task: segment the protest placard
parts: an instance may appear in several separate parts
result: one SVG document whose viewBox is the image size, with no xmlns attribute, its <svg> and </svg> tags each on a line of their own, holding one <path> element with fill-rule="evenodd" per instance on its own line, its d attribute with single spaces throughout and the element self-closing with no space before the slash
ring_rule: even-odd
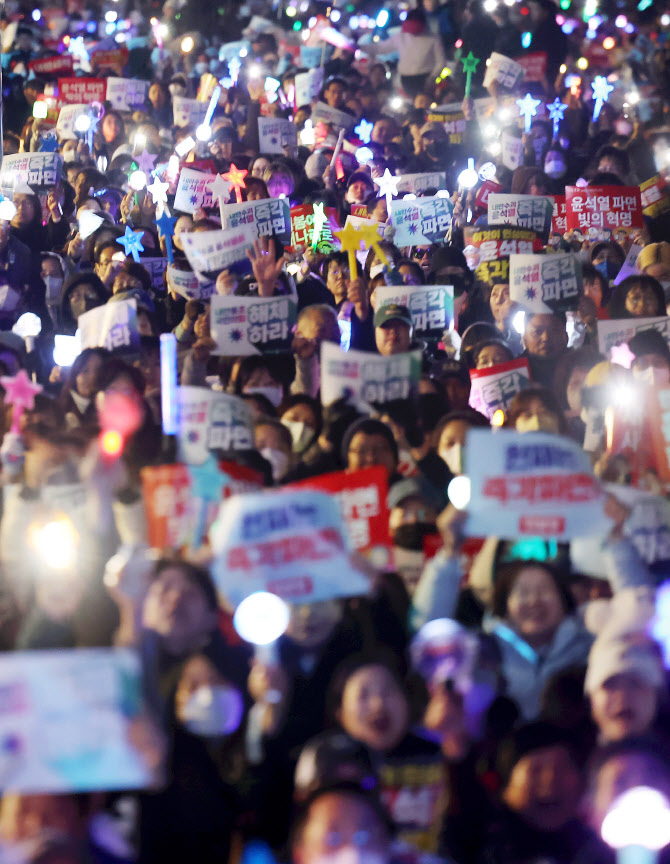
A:
<svg viewBox="0 0 670 864">
<path fill-rule="evenodd" d="M 505 224 L 537 230 L 547 241 L 551 226 L 553 211 L 553 202 L 547 198 L 534 195 L 520 195 L 493 193 L 488 196 L 488 225 Z"/>
<path fill-rule="evenodd" d="M 643 214 L 649 218 L 654 219 L 670 210 L 670 190 L 664 179 L 660 174 L 657 174 L 641 184 L 640 183 L 641 198 L 641 202 L 643 209 Z"/>
<path fill-rule="evenodd" d="M 443 241 L 451 225 L 453 210 L 453 204 L 450 199 L 436 196 L 411 200 L 395 200 L 391 202 L 390 220 L 395 228 L 394 243 L 398 246 L 426 245 Z"/>
<path fill-rule="evenodd" d="M 290 243 L 291 222 L 289 201 L 284 199 L 276 199 L 272 198 L 240 203 L 224 205 L 221 209 L 223 220 L 223 227 L 230 230 L 243 228 L 247 229 L 251 228 L 251 235 L 257 238 L 274 236 L 284 244 Z"/>
<path fill-rule="evenodd" d="M 192 232 L 183 234 L 181 240 L 186 258 L 200 280 L 206 282 L 211 280 L 204 274 L 212 273 L 225 269 L 236 263 L 247 259 L 247 251 L 252 248 L 255 237 L 255 228 L 253 224 L 248 224 L 231 230 Z"/>
<path fill-rule="evenodd" d="M 299 247 L 307 248 L 313 245 L 314 221 L 314 206 L 310 204 L 291 208 L 290 212 L 291 222 L 291 240 L 287 251 L 292 252 Z M 330 207 L 324 207 L 324 213 L 326 220 L 321 229 L 317 244 L 317 251 L 327 254 L 340 248 L 340 242 L 332 233 L 341 229 L 336 208 Z"/>
<path fill-rule="evenodd" d="M 64 74 L 72 73 L 74 68 L 74 58 L 69 52 L 54 56 L 39 58 L 32 60 L 28 63 L 28 69 L 38 75 L 53 77 Z"/>
<path fill-rule="evenodd" d="M 491 180 L 485 180 L 479 187 L 475 200 L 475 208 L 488 213 L 488 200 L 490 195 L 499 193 L 503 190 L 503 186 L 495 181 Z"/>
<path fill-rule="evenodd" d="M 195 129 L 204 122 L 209 103 L 193 99 L 180 96 L 175 96 L 172 101 L 173 103 L 173 117 L 174 125 L 178 127 L 191 126 Z"/>
<path fill-rule="evenodd" d="M 445 330 L 453 329 L 454 320 L 454 291 L 453 286 L 442 285 L 418 286 L 404 286 L 388 285 L 375 288 L 376 306 L 377 310 L 388 304 L 397 304 L 407 306 L 410 311 L 413 323 L 414 335 L 426 339 L 441 339 Z"/>
<path fill-rule="evenodd" d="M 317 98 L 323 86 L 325 69 L 322 67 L 318 66 L 306 72 L 295 75 L 295 109 L 311 104 L 312 101 Z"/>
<path fill-rule="evenodd" d="M 584 187 L 566 186 L 567 224 L 568 231 L 577 231 L 592 241 L 612 239 L 622 243 L 632 231 L 643 226 L 642 206 L 640 188 L 636 186 L 617 187 L 613 186 Z"/>
<path fill-rule="evenodd" d="M 300 66 L 309 69 L 319 67 L 323 53 L 323 48 L 320 46 L 314 46 L 300 45 Z M 300 103 L 295 103 L 298 108 Z"/>
<path fill-rule="evenodd" d="M 198 274 L 192 271 L 181 270 L 168 264 L 167 269 L 167 282 L 168 288 L 188 300 L 207 300 L 215 293 L 215 281 L 203 281 L 198 278 Z"/>
<path fill-rule="evenodd" d="M 548 196 L 553 202 L 553 207 L 551 227 L 551 234 L 563 236 L 567 230 L 567 208 L 565 195 Z"/>
<path fill-rule="evenodd" d="M 484 88 L 488 88 L 495 82 L 508 91 L 512 91 L 515 87 L 524 77 L 525 70 L 521 64 L 504 55 L 497 52 L 493 52 L 486 62 L 486 70 L 483 83 Z"/>
<path fill-rule="evenodd" d="M 510 298 L 529 312 L 543 313 L 562 312 L 576 309 L 583 292 L 581 262 L 577 254 L 561 254 L 547 255 L 511 255 L 509 272 Z"/>
<path fill-rule="evenodd" d="M 265 117 L 258 117 L 260 152 L 270 154 L 284 154 L 286 148 L 292 148 L 297 147 L 297 128 L 291 120 L 283 118 Z"/>
<path fill-rule="evenodd" d="M 532 82 L 541 83 L 545 81 L 547 72 L 547 52 L 546 51 L 535 52 L 519 57 L 517 62 L 524 69 L 524 81 L 530 83 Z"/>
<path fill-rule="evenodd" d="M 404 174 L 396 178 L 398 193 L 401 194 L 411 193 L 418 194 L 430 189 L 441 190 L 446 190 L 446 172 L 433 172 L 409 174 Z"/>
<path fill-rule="evenodd" d="M 58 650 L 15 651 L 0 656 L 0 689 L 3 694 L 3 708 L 0 718 L 0 738 L 4 743 L 0 757 L 0 785 L 3 790 L 24 793 L 53 793 L 125 790 L 150 786 L 157 780 L 142 753 L 130 743 L 151 732 L 146 722 L 141 699 L 141 667 L 138 655 L 129 649 L 95 648 L 62 649 Z"/>
<path fill-rule="evenodd" d="M 264 298 L 258 297 L 226 296 L 214 295 L 211 301 L 211 334 L 218 344 L 214 354 L 222 356 L 243 356 L 290 351 L 292 336 L 292 329 L 297 319 L 297 298 L 293 296 Z"/>
<path fill-rule="evenodd" d="M 389 525 L 389 513 L 387 504 L 388 488 L 388 475 L 384 466 L 376 466 L 351 472 L 341 471 L 321 475 L 291 484 L 284 488 L 291 489 L 306 488 L 324 492 L 334 496 L 339 503 L 352 547 L 360 552 L 366 552 L 376 547 L 385 547 L 390 545 Z"/>
<path fill-rule="evenodd" d="M 637 258 L 643 247 L 640 245 L 633 243 L 628 250 L 622 266 L 613 281 L 613 285 L 619 285 L 626 277 L 633 275 L 638 274 L 636 263 L 637 263 Z"/>
<path fill-rule="evenodd" d="M 604 515 L 602 490 L 594 476 L 588 454 L 575 442 L 566 437 L 539 432 L 519 433 L 513 430 L 501 429 L 493 433 L 489 430 L 471 429 L 466 437 L 465 466 L 471 487 L 465 531 L 468 536 L 495 536 L 512 540 L 520 536 L 546 537 L 562 541 L 590 534 L 604 536 L 612 526 Z"/>
<path fill-rule="evenodd" d="M 513 398 L 519 392 L 530 384 L 530 373 L 527 358 L 519 358 L 514 360 L 487 368 L 470 370 L 471 386 L 469 405 L 473 408 L 491 419 L 497 410 L 503 410 L 506 414 Z"/>
<path fill-rule="evenodd" d="M 87 113 L 89 105 L 85 104 L 69 104 L 61 107 L 59 112 L 55 131 L 60 140 L 76 140 L 78 136 L 75 130 L 75 121 L 79 116 Z"/>
<path fill-rule="evenodd" d="M 147 523 L 147 540 L 152 549 L 179 548 L 192 542 L 196 516 L 195 500 L 192 495 L 189 471 L 186 465 L 180 463 L 146 467 L 141 470 L 142 491 Z"/>
<path fill-rule="evenodd" d="M 309 490 L 298 490 L 235 496 L 222 503 L 218 519 L 209 535 L 215 555 L 212 573 L 218 590 L 234 607 L 255 591 L 266 591 L 275 594 L 292 603 L 311 603 L 335 598 L 365 594 L 369 588 L 367 579 L 350 566 L 346 528 L 338 501 L 330 495 Z"/>
<path fill-rule="evenodd" d="M 421 367 L 421 350 L 385 357 L 365 352 L 352 350 L 345 352 L 335 344 L 323 342 L 321 348 L 321 403 L 326 406 L 343 397 L 358 405 L 382 404 L 393 400 L 413 398 L 417 393 Z"/>
<path fill-rule="evenodd" d="M 545 243 L 537 232 L 530 229 L 506 227 L 488 228 L 466 227 L 464 234 L 466 245 L 464 251 L 469 267 L 474 270 L 477 278 L 484 283 L 493 284 L 509 281 L 509 255 L 514 254 L 527 254 L 540 251 Z"/>
<path fill-rule="evenodd" d="M 199 209 L 212 207 L 212 187 L 217 175 L 203 172 L 185 167 L 181 169 L 174 202 L 174 209 L 186 213 L 193 214 Z"/>
<path fill-rule="evenodd" d="M 670 347 L 670 317 L 660 317 L 601 320 L 597 322 L 599 352 L 607 357 L 612 358 L 612 349 L 629 341 L 637 333 L 643 330 L 656 329 L 662 334 Z"/>
<path fill-rule="evenodd" d="M 59 153 L 45 152 L 30 152 L 20 154 L 8 155 L 3 157 L 0 169 L 0 185 L 3 195 L 11 198 L 18 187 L 28 185 L 36 193 L 45 192 L 59 183 L 61 178 L 63 162 L 63 156 Z"/>
<path fill-rule="evenodd" d="M 82 349 L 98 347 L 103 347 L 110 351 L 122 354 L 132 354 L 138 352 L 140 341 L 137 318 L 137 303 L 135 299 L 109 302 L 102 306 L 90 310 L 80 315 L 78 321 Z"/>
<path fill-rule="evenodd" d="M 188 464 L 201 464 L 206 460 L 209 450 L 216 449 L 227 451 L 249 450 L 254 447 L 253 420 L 250 405 L 239 397 L 217 392 L 204 387 L 180 386 L 178 390 L 179 397 L 180 413 L 178 440 L 180 459 Z"/>
<path fill-rule="evenodd" d="M 343 129 L 347 129 L 356 124 L 355 116 L 331 107 L 324 102 L 318 101 L 314 107 L 311 114 L 311 120 L 314 127 L 320 122 L 327 126 L 331 127 L 336 131 Z"/>
<path fill-rule="evenodd" d="M 152 288 L 156 291 L 165 291 L 164 275 L 167 267 L 167 259 L 160 257 L 142 257 L 141 262 L 143 267 L 148 271 L 151 278 Z"/>
<path fill-rule="evenodd" d="M 516 170 L 521 164 L 523 149 L 523 143 L 522 139 L 507 132 L 503 131 L 501 135 L 501 145 L 502 147 L 501 160 L 504 166 L 512 171 Z"/>
<path fill-rule="evenodd" d="M 109 77 L 107 80 L 106 100 L 110 102 L 113 108 L 120 111 L 128 111 L 144 106 L 150 82 L 136 79 L 118 78 Z"/>
<path fill-rule="evenodd" d="M 463 144 L 466 127 L 466 122 L 461 103 L 452 103 L 429 110 L 427 116 L 427 122 L 439 122 L 444 128 L 448 136 L 450 145 L 459 145 Z"/>
<path fill-rule="evenodd" d="M 129 48 L 125 45 L 121 45 L 118 49 L 106 50 L 97 50 L 93 48 L 90 55 L 90 61 L 92 69 L 96 71 L 110 70 L 121 76 L 129 58 Z"/>
<path fill-rule="evenodd" d="M 70 104 L 82 104 L 89 105 L 93 102 L 103 102 L 105 98 L 107 84 L 104 78 L 81 78 L 75 77 L 73 78 L 62 78 L 58 80 L 58 95 L 59 105 Z"/>
</svg>

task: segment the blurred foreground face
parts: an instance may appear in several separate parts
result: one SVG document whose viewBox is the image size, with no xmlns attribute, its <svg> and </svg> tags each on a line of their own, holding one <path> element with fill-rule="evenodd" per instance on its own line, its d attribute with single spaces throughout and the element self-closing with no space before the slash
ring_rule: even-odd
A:
<svg viewBox="0 0 670 864">
<path fill-rule="evenodd" d="M 309 604 L 304 604 L 291 606 L 291 612 L 287 635 L 295 642 L 305 649 L 314 649 L 325 643 L 330 637 L 343 615 L 343 606 L 340 600 L 328 600 Z"/>
<path fill-rule="evenodd" d="M 658 700 L 657 690 L 635 672 L 625 672 L 608 678 L 591 696 L 591 714 L 599 729 L 602 739 L 608 742 L 618 741 L 647 733 L 655 720 Z"/>
<path fill-rule="evenodd" d="M 630 752 L 614 755 L 603 764 L 595 777 L 589 811 L 589 825 L 599 834 L 605 817 L 615 800 L 628 790 L 641 786 L 655 788 L 670 799 L 670 777 L 667 767 L 650 753 L 640 752 Z"/>
<path fill-rule="evenodd" d="M 346 861 L 346 864 L 385 864 L 389 860 L 388 839 L 385 828 L 374 809 L 358 796 L 340 792 L 333 792 L 321 796 L 311 805 L 306 822 L 293 851 L 294 864 L 322 864 Z"/>
<path fill-rule="evenodd" d="M 216 625 L 216 612 L 210 608 L 203 592 L 177 567 L 169 567 L 162 571 L 159 577 L 154 580 L 149 590 L 144 607 L 144 622 L 147 627 L 154 630 L 162 636 L 167 650 L 172 654 L 178 655 L 190 652 L 205 644 L 210 633 Z"/>
<path fill-rule="evenodd" d="M 518 761 L 515 765 L 504 793 L 504 800 L 508 807 L 515 812 L 534 828 L 543 831 L 554 831 L 563 827 L 569 820 L 575 816 L 580 794 L 581 780 L 578 770 L 566 749 L 561 746 L 551 746 L 532 751 Z"/>
<path fill-rule="evenodd" d="M 357 670 L 348 678 L 343 692 L 341 705 L 338 714 L 338 719 L 343 728 L 354 738 L 377 751 L 387 751 L 398 745 L 407 732 L 409 721 L 409 708 L 405 693 L 390 671 L 384 665 L 368 665 Z"/>
</svg>

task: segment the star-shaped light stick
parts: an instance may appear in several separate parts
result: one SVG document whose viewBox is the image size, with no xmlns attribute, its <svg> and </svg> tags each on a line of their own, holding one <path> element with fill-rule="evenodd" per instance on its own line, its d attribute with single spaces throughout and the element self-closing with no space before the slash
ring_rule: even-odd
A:
<svg viewBox="0 0 670 864">
<path fill-rule="evenodd" d="M 241 66 L 241 62 L 239 57 L 235 56 L 229 61 L 228 66 L 229 73 L 234 87 L 237 82 L 239 73 Z"/>
<path fill-rule="evenodd" d="M 592 118 L 594 122 L 598 119 L 604 103 L 608 100 L 609 96 L 614 89 L 614 85 L 610 84 L 605 76 L 596 76 L 592 83 L 592 97 L 595 101 L 594 109 Z"/>
<path fill-rule="evenodd" d="M 480 60 L 473 55 L 472 51 L 470 51 L 467 57 L 461 60 L 463 66 L 463 70 L 466 77 L 465 92 L 465 98 L 470 97 L 471 85 L 471 80 L 472 76 L 475 71 Z"/>
<path fill-rule="evenodd" d="M 317 247 L 323 228 L 327 221 L 327 218 L 324 212 L 324 203 L 313 204 L 313 213 L 314 219 L 312 237 L 312 248 L 316 251 Z"/>
<path fill-rule="evenodd" d="M 201 503 L 198 509 L 198 516 L 193 538 L 195 549 L 200 546 L 205 533 L 208 509 L 211 503 L 221 501 L 223 489 L 229 484 L 229 476 L 221 471 L 215 458 L 210 452 L 204 463 L 200 465 L 189 465 L 188 469 L 191 482 L 191 489 L 193 497 L 199 499 Z"/>
<path fill-rule="evenodd" d="M 362 224 L 358 230 L 363 239 L 364 245 L 368 248 L 372 247 L 377 257 L 383 265 L 390 269 L 391 265 L 381 246 L 381 239 L 376 225 L 370 225 Z"/>
<path fill-rule="evenodd" d="M 231 163 L 229 172 L 221 175 L 224 179 L 229 181 L 229 187 L 234 188 L 236 196 L 237 203 L 242 203 L 241 189 L 246 188 L 246 184 L 244 180 L 248 173 L 247 170 L 237 168 L 234 163 Z"/>
<path fill-rule="evenodd" d="M 163 212 L 158 220 L 153 220 L 158 227 L 159 236 L 165 239 L 167 258 L 170 265 L 174 265 L 174 255 L 173 251 L 172 238 L 174 234 L 174 229 L 177 218 L 169 215 L 168 207 L 164 207 Z"/>
<path fill-rule="evenodd" d="M 517 99 L 516 103 L 519 108 L 520 116 L 524 116 L 524 130 L 527 134 L 531 131 L 532 117 L 536 116 L 538 106 L 541 104 L 541 100 L 537 99 L 533 99 L 530 93 L 527 93 L 523 99 Z"/>
<path fill-rule="evenodd" d="M 369 122 L 364 118 L 362 118 L 358 126 L 354 130 L 359 139 L 362 143 L 367 144 L 370 142 L 371 136 L 374 126 L 373 122 Z"/>
<path fill-rule="evenodd" d="M 141 154 L 133 160 L 137 163 L 139 170 L 144 172 L 146 175 L 150 175 L 154 168 L 157 157 L 157 154 L 150 154 L 145 147 Z"/>
<path fill-rule="evenodd" d="M 560 122 L 564 119 L 564 114 L 568 107 L 568 105 L 561 102 L 559 97 L 556 97 L 553 103 L 548 103 L 547 108 L 550 118 L 553 123 L 553 137 L 555 141 L 558 136 Z"/>
<path fill-rule="evenodd" d="M 230 185 L 223 179 L 222 175 L 217 175 L 211 187 L 213 200 L 218 200 L 220 210 L 221 226 L 224 227 L 224 207 L 230 192 Z"/>
<path fill-rule="evenodd" d="M 145 232 L 143 231 L 135 232 L 127 225 L 123 237 L 117 239 L 116 242 L 123 246 L 126 256 L 131 255 L 136 263 L 140 263 L 140 258 L 139 253 L 145 250 L 141 242 Z"/>
<path fill-rule="evenodd" d="M 363 238 L 360 231 L 356 229 L 352 223 L 348 222 L 342 230 L 334 232 L 340 241 L 342 251 L 347 252 L 349 269 L 351 278 L 356 278 L 357 266 L 356 252 L 360 250 Z"/>
<path fill-rule="evenodd" d="M 381 178 L 373 178 L 373 183 L 379 187 L 379 196 L 385 196 L 387 205 L 387 210 L 390 216 L 391 206 L 391 202 L 394 195 L 398 195 L 398 183 L 401 178 L 391 175 L 391 173 L 387 167 Z"/>
<path fill-rule="evenodd" d="M 4 402 L 13 406 L 11 432 L 18 433 L 20 420 L 24 411 L 33 409 L 35 396 L 43 390 L 42 386 L 31 381 L 24 369 L 20 369 L 16 376 L 0 376 L 0 383 L 5 390 Z"/>
<path fill-rule="evenodd" d="M 167 202 L 167 193 L 170 183 L 162 181 L 157 177 L 155 177 L 153 183 L 145 188 L 151 194 L 153 203 L 158 207 L 161 206 L 161 213 L 164 206 Z"/>
<path fill-rule="evenodd" d="M 40 147 L 38 152 L 57 152 L 59 145 L 58 139 L 54 133 L 48 133 L 43 139 Z"/>
</svg>

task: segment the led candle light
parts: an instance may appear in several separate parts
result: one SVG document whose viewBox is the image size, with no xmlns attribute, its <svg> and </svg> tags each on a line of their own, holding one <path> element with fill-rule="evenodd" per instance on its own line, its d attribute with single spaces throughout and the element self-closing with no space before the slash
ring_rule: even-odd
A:
<svg viewBox="0 0 670 864">
<path fill-rule="evenodd" d="M 401 178 L 390 174 L 389 168 L 386 168 L 381 178 L 373 178 L 373 183 L 379 187 L 379 195 L 386 197 L 387 211 L 390 215 L 391 208 L 391 204 L 394 195 L 398 195 L 398 184 Z"/>
<path fill-rule="evenodd" d="M 553 124 L 553 137 L 555 141 L 558 137 L 559 127 L 560 122 L 564 119 L 564 114 L 568 107 L 568 105 L 564 103 L 563 104 L 557 96 L 553 103 L 548 103 L 547 108 L 550 118 Z"/>
<path fill-rule="evenodd" d="M 324 203 L 313 204 L 313 213 L 314 219 L 312 237 L 312 248 L 316 251 L 317 247 L 323 228 L 327 221 L 327 218 L 324 212 Z"/>
<path fill-rule="evenodd" d="M 229 182 L 229 187 L 234 188 L 236 197 L 237 203 L 242 203 L 241 189 L 246 188 L 246 184 L 244 180 L 248 173 L 248 171 L 244 169 L 238 169 L 234 163 L 231 163 L 229 172 L 221 175 L 223 178 Z"/>
<path fill-rule="evenodd" d="M 538 106 L 541 104 L 541 100 L 537 99 L 533 99 L 530 93 L 527 93 L 523 99 L 517 99 L 516 103 L 519 108 L 519 112 L 520 116 L 524 117 L 524 129 L 527 134 L 531 131 L 532 119 L 536 115 Z"/>
<path fill-rule="evenodd" d="M 595 102 L 592 120 L 597 121 L 603 106 L 608 99 L 611 93 L 614 89 L 614 85 L 610 84 L 604 76 L 596 76 L 592 83 L 592 97 Z"/>
<path fill-rule="evenodd" d="M 480 60 L 473 55 L 472 51 L 470 51 L 467 57 L 461 60 L 463 67 L 464 74 L 466 75 L 465 94 L 465 98 L 470 97 L 471 87 L 471 80 L 472 76 L 475 71 Z"/>
</svg>

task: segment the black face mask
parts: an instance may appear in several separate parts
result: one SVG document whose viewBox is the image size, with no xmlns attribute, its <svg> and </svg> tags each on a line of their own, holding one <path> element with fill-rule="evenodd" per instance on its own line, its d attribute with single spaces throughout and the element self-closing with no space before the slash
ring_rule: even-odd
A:
<svg viewBox="0 0 670 864">
<path fill-rule="evenodd" d="M 417 551 L 423 551 L 424 545 L 424 538 L 438 533 L 435 524 L 429 523 L 418 522 L 398 526 L 393 533 L 392 538 L 393 545 L 405 549 Z"/>
<path fill-rule="evenodd" d="M 425 144 L 424 149 L 428 156 L 434 159 L 439 159 L 443 152 L 443 149 L 440 143 L 435 141 L 430 141 Z"/>
</svg>

